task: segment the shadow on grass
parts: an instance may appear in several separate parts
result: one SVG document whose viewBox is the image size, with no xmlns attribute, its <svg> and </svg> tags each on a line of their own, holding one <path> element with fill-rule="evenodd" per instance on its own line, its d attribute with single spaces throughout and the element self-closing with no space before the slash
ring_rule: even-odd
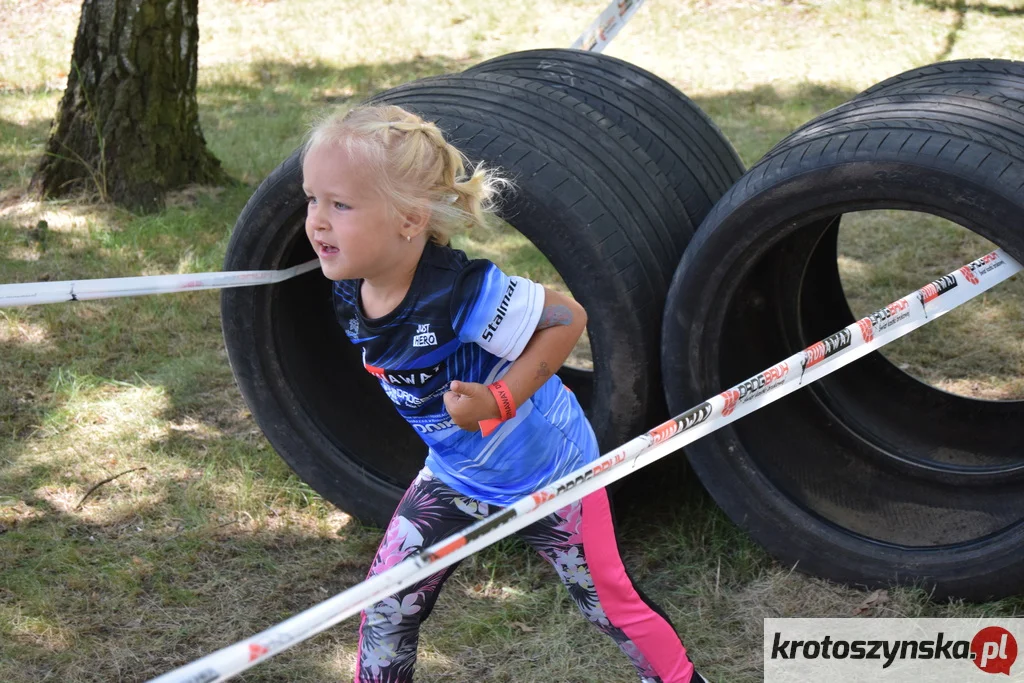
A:
<svg viewBox="0 0 1024 683">
<path fill-rule="evenodd" d="M 710 96 L 693 96 L 692 98 L 720 128 L 735 148 L 746 166 L 751 166 L 777 143 L 804 123 L 854 97 L 858 91 L 833 85 L 805 82 L 794 87 L 782 89 L 767 85 Z"/>
<path fill-rule="evenodd" d="M 268 60 L 255 61 L 250 68 L 250 77 L 266 85 L 276 86 L 286 84 L 309 88 L 320 88 L 319 98 L 327 102 L 344 102 L 350 99 L 362 99 L 387 89 L 422 78 L 461 71 L 478 61 L 478 57 L 471 55 L 465 58 L 457 59 L 442 55 L 422 55 L 410 60 L 388 63 L 362 64 L 340 69 L 319 61 L 305 64 L 297 64 Z M 349 94 L 344 88 L 352 89 Z"/>
<path fill-rule="evenodd" d="M 984 14 L 997 17 L 1013 17 L 1024 16 L 1024 6 L 1011 7 L 967 0 L 913 0 L 915 4 L 921 5 L 938 11 L 955 10 L 958 14 L 969 12 Z"/>
<path fill-rule="evenodd" d="M 461 71 L 472 63 L 471 59 L 457 60 L 442 56 L 429 56 L 396 63 L 365 64 L 339 69 L 321 62 L 299 65 L 276 61 L 256 61 L 245 72 L 213 73 L 199 89 L 198 96 L 202 126 L 210 147 L 232 175 L 250 184 L 257 184 L 299 145 L 314 119 L 335 108 L 352 106 L 379 92 L 420 78 Z"/>
<path fill-rule="evenodd" d="M 49 119 L 38 118 L 25 123 L 10 121 L 0 117 L 0 170 L 0 189 L 9 188 L 28 180 L 34 170 L 43 147 L 50 123 Z"/>
<path fill-rule="evenodd" d="M 963 29 L 966 21 L 967 9 L 966 3 L 962 0 L 958 0 L 952 7 L 956 13 L 956 17 L 947 35 L 945 45 L 941 53 L 937 56 L 935 61 L 944 61 L 950 56 Z"/>
<path fill-rule="evenodd" d="M 1010 7 L 990 4 L 983 2 L 969 2 L 965 0 L 914 0 L 915 4 L 921 5 L 937 11 L 943 11 L 951 10 L 955 12 L 955 18 L 948 32 L 943 50 L 936 57 L 934 61 L 944 61 L 949 58 L 964 28 L 968 13 L 974 13 L 1001 18 L 1024 16 L 1024 7 Z"/>
</svg>

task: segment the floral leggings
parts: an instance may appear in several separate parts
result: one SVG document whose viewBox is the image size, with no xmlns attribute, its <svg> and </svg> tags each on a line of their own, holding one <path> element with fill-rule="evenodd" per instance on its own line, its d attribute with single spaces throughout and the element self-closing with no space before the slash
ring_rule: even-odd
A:
<svg viewBox="0 0 1024 683">
<path fill-rule="evenodd" d="M 525 528 L 517 533 L 554 567 L 581 613 L 600 630 L 610 636 L 631 661 L 644 683 L 689 683 L 694 669 L 673 627 L 663 613 L 646 601 L 629 579 L 618 552 L 607 494 L 603 488 Z M 357 682 L 402 683 L 412 681 L 416 657 L 420 624 L 428 617 L 444 582 L 458 565 L 453 565 L 365 610 L 361 621 L 356 676 Z M 368 574 L 377 575 L 408 557 L 500 509 L 467 497 L 448 487 L 425 470 L 418 476 L 399 503 Z"/>
</svg>

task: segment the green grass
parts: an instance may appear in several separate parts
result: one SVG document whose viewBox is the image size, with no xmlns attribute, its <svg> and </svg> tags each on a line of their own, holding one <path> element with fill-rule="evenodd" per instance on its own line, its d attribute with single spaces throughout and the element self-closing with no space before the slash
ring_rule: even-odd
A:
<svg viewBox="0 0 1024 683">
<path fill-rule="evenodd" d="M 254 633 L 362 580 L 380 536 L 327 503 L 294 476 L 261 435 L 235 387 L 221 339 L 217 293 L 195 293 L 0 310 L 0 681 L 140 681 Z M 393 0 L 370 5 L 322 0 L 205 0 L 201 3 L 199 100 L 203 130 L 211 149 L 241 186 L 217 190 L 191 188 L 175 195 L 164 212 L 146 218 L 78 201 L 39 203 L 24 193 L 65 84 L 80 3 L 75 0 L 0 0 L 0 283 L 218 270 L 235 220 L 254 188 L 298 143 L 314 114 L 418 77 L 453 71 L 511 50 L 568 45 L 604 4 L 580 0 L 525 2 Z M 792 129 L 885 77 L 934 60 L 978 56 L 1024 59 L 1024 12 L 1011 2 L 875 1 L 651 0 L 607 51 L 656 72 L 695 99 L 715 119 L 749 165 Z M 714 506 L 687 468 L 670 459 L 630 477 L 620 539 L 629 567 L 672 618 L 699 665 L 713 680 L 744 683 L 761 679 L 761 619 L 766 616 L 844 616 L 856 614 L 870 594 L 801 575 L 774 563 Z M 548 567 L 517 541 L 506 541 L 467 560 L 450 582 L 420 640 L 422 681 L 633 681 L 624 658 L 577 615 Z M 996 398 L 1023 397 L 1022 283 L 1007 284 L 888 348 L 886 353 L 910 372 L 948 390 Z M 905 213 L 875 212 L 845 217 L 840 237 L 843 282 L 855 313 L 867 313 L 988 250 L 970 234 L 938 219 Z M 241 681 L 325 681 L 352 676 L 357 624 L 351 619 L 247 673 Z M 933 603 L 919 590 L 898 588 L 863 612 L 879 616 L 1004 616 L 1018 613 L 1020 598 L 982 605 Z M 551 283 L 554 270 L 513 231 L 460 236 L 459 246 Z M 50 225 L 45 243 L 32 238 L 39 219 Z M 83 501 L 92 486 L 118 474 Z"/>
</svg>

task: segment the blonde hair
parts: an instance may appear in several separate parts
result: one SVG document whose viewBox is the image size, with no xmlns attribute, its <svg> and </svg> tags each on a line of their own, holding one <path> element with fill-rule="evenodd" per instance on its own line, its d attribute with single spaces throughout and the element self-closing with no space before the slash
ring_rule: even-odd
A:
<svg viewBox="0 0 1024 683">
<path fill-rule="evenodd" d="M 350 154 L 356 153 L 374 175 L 381 193 L 393 211 L 400 215 L 431 211 L 427 229 L 428 237 L 439 244 L 447 244 L 453 234 L 461 229 L 485 225 L 486 215 L 497 211 L 501 191 L 512 187 L 511 182 L 479 164 L 467 175 L 466 168 L 468 161 L 463 153 L 447 142 L 437 126 L 400 107 L 392 105 L 362 105 L 343 114 L 336 113 L 314 123 L 302 152 L 303 156 L 312 148 L 328 145 L 340 147 Z"/>
</svg>

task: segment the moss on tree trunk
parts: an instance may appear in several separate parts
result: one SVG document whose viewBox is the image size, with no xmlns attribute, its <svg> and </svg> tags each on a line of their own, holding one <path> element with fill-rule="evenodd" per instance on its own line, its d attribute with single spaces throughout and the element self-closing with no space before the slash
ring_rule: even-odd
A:
<svg viewBox="0 0 1024 683">
<path fill-rule="evenodd" d="M 198 39 L 198 0 L 84 0 L 66 89 L 44 155 L 31 183 L 44 196 L 54 197 L 82 191 L 99 193 L 100 197 L 136 211 L 155 211 L 163 206 L 165 191 L 191 183 L 222 184 L 228 180 L 218 160 L 208 151 L 199 123 L 196 95 Z"/>
</svg>

